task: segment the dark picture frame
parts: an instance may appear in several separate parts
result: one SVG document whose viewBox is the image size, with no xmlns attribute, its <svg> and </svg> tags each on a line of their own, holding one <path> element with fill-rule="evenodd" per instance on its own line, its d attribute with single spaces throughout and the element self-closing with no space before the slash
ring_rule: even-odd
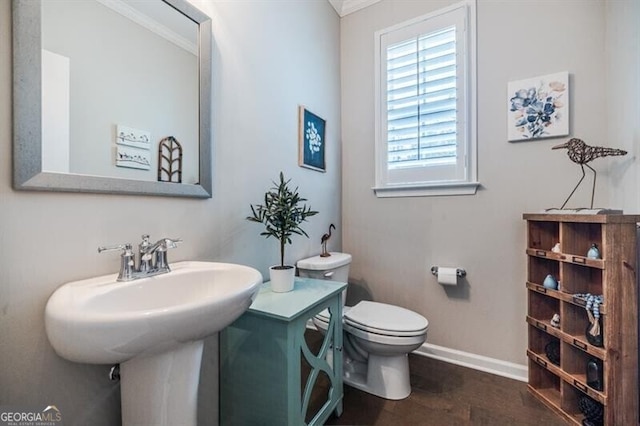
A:
<svg viewBox="0 0 640 426">
<path fill-rule="evenodd" d="M 326 173 L 325 152 L 325 137 L 326 121 L 303 106 L 299 106 L 299 166 Z"/>
</svg>

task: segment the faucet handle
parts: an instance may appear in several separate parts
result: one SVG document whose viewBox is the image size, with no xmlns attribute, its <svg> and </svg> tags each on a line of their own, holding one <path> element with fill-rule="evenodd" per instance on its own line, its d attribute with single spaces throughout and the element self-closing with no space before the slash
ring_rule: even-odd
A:
<svg viewBox="0 0 640 426">
<path fill-rule="evenodd" d="M 167 248 L 176 248 L 178 244 L 183 242 L 184 241 L 180 238 L 173 239 L 171 238 L 164 238 L 164 246 Z"/>
<path fill-rule="evenodd" d="M 126 281 L 132 279 L 135 268 L 135 255 L 132 248 L 132 245 L 127 243 L 128 244 L 124 244 L 109 246 L 104 246 L 98 247 L 98 253 L 101 253 L 105 251 L 110 251 L 121 250 L 121 265 L 117 280 L 120 281 Z"/>
<path fill-rule="evenodd" d="M 98 253 L 101 253 L 105 251 L 110 251 L 121 250 L 123 255 L 128 254 L 127 252 L 131 252 L 131 254 L 133 254 L 132 249 L 132 245 L 128 243 L 127 244 L 123 244 L 107 246 L 102 246 L 98 247 Z"/>
<path fill-rule="evenodd" d="M 157 269 L 161 270 L 170 271 L 170 267 L 167 258 L 167 250 L 170 249 L 176 248 L 178 244 L 182 242 L 183 240 L 179 238 L 175 239 L 168 238 L 164 238 L 158 241 L 159 246 L 155 253 L 155 264 Z"/>
</svg>

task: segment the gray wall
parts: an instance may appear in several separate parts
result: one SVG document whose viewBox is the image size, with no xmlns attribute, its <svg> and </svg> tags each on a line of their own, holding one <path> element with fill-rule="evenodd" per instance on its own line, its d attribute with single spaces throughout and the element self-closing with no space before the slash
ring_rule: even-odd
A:
<svg viewBox="0 0 640 426">
<path fill-rule="evenodd" d="M 183 182 L 191 184 L 198 182 L 198 65 L 196 56 L 98 2 L 57 1 L 43 3 L 43 48 L 70 58 L 71 91 L 70 126 L 70 167 L 72 173 L 157 181 L 158 143 L 165 136 L 174 136 L 183 146 Z M 150 150 L 146 152 L 153 166 L 148 170 L 115 167 L 115 140 L 117 124 L 151 132 Z"/>
<path fill-rule="evenodd" d="M 137 242 L 141 234 L 182 237 L 185 243 L 170 253 L 170 260 L 209 260 L 251 264 L 268 277 L 268 266 L 278 262 L 277 242 L 259 237 L 260 227 L 244 220 L 251 203 L 260 202 L 264 192 L 282 169 L 321 214 L 311 218 L 306 228 L 312 239 L 295 238 L 286 255 L 289 262 L 320 252 L 320 238 L 331 222 L 341 224 L 341 157 L 340 142 L 339 19 L 327 1 L 266 1 L 221 2 L 202 1 L 196 4 L 213 18 L 214 36 L 214 139 L 213 166 L 214 196 L 208 200 L 13 191 L 11 185 L 12 145 L 11 1 L 0 1 L 0 405 L 57 405 L 67 425 L 113 425 L 119 422 L 119 388 L 107 380 L 108 367 L 76 364 L 60 359 L 49 345 L 44 328 L 44 307 L 49 296 L 61 283 L 118 271 L 118 255 L 96 253 L 96 246 L 109 243 Z M 304 104 L 327 121 L 327 174 L 297 167 L 297 104 Z M 216 339 L 209 339 L 205 348 L 201 386 L 201 424 L 216 424 L 217 410 L 215 370 L 217 348 Z M 334 238 L 332 249 L 340 249 L 340 232 Z"/>
<path fill-rule="evenodd" d="M 616 144 L 606 133 L 605 46 L 605 2 L 582 0 L 552 3 L 534 0 L 478 0 L 477 10 L 478 70 L 478 166 L 481 187 L 475 196 L 466 196 L 377 199 L 371 189 L 374 184 L 374 127 L 373 104 L 374 32 L 456 1 L 418 1 L 384 0 L 379 3 L 343 18 L 341 22 L 341 45 L 343 169 L 343 248 L 353 255 L 351 278 L 358 287 L 352 290 L 350 299 L 369 298 L 411 308 L 430 320 L 428 343 L 519 364 L 525 364 L 526 330 L 524 318 L 526 307 L 525 225 L 521 214 L 561 205 L 581 175 L 580 168 L 569 161 L 565 151 L 551 151 L 551 146 L 564 142 L 567 138 L 515 143 L 507 143 L 507 82 L 562 71 L 570 71 L 571 97 L 571 136 L 584 138 L 587 143 L 597 145 Z M 459 288 L 446 289 L 439 285 L 429 271 L 431 265 L 458 266 L 466 269 L 468 276 Z M 609 207 L 607 166 L 609 159 L 594 162 L 599 173 L 595 205 Z M 573 199 L 568 207 L 589 206 L 591 175 Z"/>
<path fill-rule="evenodd" d="M 640 24 L 640 2 L 635 0 L 606 0 L 607 23 L 606 30 L 606 77 L 608 101 L 607 108 L 607 135 L 603 143 L 629 151 L 627 156 L 615 162 L 610 162 L 610 169 L 612 188 L 612 205 L 621 206 L 627 211 L 640 212 L 640 164 L 637 160 L 640 144 Z"/>
</svg>

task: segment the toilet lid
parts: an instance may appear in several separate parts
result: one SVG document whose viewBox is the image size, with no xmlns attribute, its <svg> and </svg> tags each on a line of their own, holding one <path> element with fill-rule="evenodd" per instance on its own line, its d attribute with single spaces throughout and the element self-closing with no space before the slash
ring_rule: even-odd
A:
<svg viewBox="0 0 640 426">
<path fill-rule="evenodd" d="M 310 270 L 317 270 L 321 271 L 334 269 L 351 263 L 352 255 L 345 253 L 331 252 L 331 256 L 325 257 L 318 255 L 310 258 L 299 260 L 296 265 L 299 269 Z"/>
<path fill-rule="evenodd" d="M 344 313 L 344 322 L 349 325 L 364 330 L 379 334 L 383 334 L 401 336 L 410 336 L 425 333 L 428 327 L 428 320 L 421 315 L 405 308 L 387 304 L 369 301 L 362 301 Z"/>
</svg>

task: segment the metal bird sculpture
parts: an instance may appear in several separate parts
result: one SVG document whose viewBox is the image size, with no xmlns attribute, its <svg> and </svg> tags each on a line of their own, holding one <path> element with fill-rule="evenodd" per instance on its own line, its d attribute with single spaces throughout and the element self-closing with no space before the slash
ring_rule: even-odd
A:
<svg viewBox="0 0 640 426">
<path fill-rule="evenodd" d="M 322 250 L 321 257 L 328 257 L 332 255 L 327 251 L 327 243 L 331 236 L 331 233 L 332 229 L 336 229 L 334 225 L 335 224 L 330 224 L 329 228 L 329 232 L 325 234 L 321 237 Z"/>
<path fill-rule="evenodd" d="M 622 156 L 628 154 L 625 150 L 604 147 L 592 146 L 587 145 L 583 140 L 576 138 L 571 138 L 568 142 L 552 147 L 552 149 L 568 149 L 567 154 L 571 161 L 580 165 L 582 172 L 582 176 L 570 194 L 565 201 L 560 209 L 564 209 L 565 206 L 585 177 L 585 166 L 592 170 L 594 174 L 593 184 L 591 198 L 591 208 L 593 208 L 597 171 L 587 164 L 596 158 L 610 156 Z"/>
</svg>

